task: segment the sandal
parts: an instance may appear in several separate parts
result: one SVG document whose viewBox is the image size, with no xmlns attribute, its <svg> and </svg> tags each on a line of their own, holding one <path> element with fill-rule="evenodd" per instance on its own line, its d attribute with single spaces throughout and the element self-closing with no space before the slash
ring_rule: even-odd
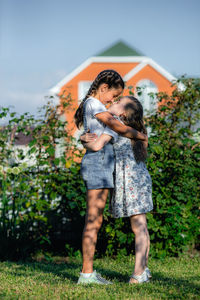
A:
<svg viewBox="0 0 200 300">
<path fill-rule="evenodd" d="M 149 278 L 147 274 L 146 269 L 145 269 L 143 273 L 140 275 L 136 275 L 132 274 L 131 278 L 130 276 L 129 284 L 134 284 L 135 282 L 134 283 L 132 282 L 131 281 L 132 278 L 138 281 L 137 283 L 140 283 L 149 282 Z"/>
</svg>

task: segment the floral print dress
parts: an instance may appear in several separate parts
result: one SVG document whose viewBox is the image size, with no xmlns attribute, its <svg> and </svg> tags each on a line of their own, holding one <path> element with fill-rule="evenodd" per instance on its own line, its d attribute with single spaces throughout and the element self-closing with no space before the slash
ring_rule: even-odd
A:
<svg viewBox="0 0 200 300">
<path fill-rule="evenodd" d="M 112 196 L 110 205 L 110 209 L 112 214 L 114 218 L 124 217 L 128 217 L 134 215 L 146 213 L 153 209 L 152 194 L 152 183 L 150 175 L 144 162 L 137 163 L 134 157 L 134 154 L 132 149 L 131 140 L 125 137 L 119 136 L 118 140 L 113 144 L 114 148 L 116 162 L 115 167 L 114 177 L 115 185 Z"/>
</svg>

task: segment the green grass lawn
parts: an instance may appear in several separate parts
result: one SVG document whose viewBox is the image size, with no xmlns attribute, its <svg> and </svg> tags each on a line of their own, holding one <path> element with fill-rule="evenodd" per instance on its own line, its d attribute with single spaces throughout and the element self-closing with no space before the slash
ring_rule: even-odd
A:
<svg viewBox="0 0 200 300">
<path fill-rule="evenodd" d="M 54 262 L 34 262 L 28 263 L 20 262 L 16 263 L 12 262 L 0 262 L 0 299 L 94 299 L 154 299 L 200 299 L 200 267 L 200 258 L 169 258 L 161 260 L 150 259 L 149 266 L 152 272 L 153 278 L 150 283 L 138 285 L 129 285 L 127 282 L 132 271 L 134 262 L 130 257 L 115 260 L 110 258 L 98 259 L 95 262 L 95 269 L 108 279 L 112 280 L 114 284 L 109 286 L 99 286 L 95 285 L 89 286 L 80 286 L 76 285 L 81 266 L 81 259 L 66 259 L 65 261 L 54 258 Z"/>
</svg>

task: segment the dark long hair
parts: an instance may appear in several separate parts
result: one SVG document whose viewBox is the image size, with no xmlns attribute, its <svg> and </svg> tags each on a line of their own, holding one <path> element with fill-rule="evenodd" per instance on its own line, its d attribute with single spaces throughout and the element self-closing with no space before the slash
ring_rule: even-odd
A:
<svg viewBox="0 0 200 300">
<path fill-rule="evenodd" d="M 147 134 L 147 131 L 144 125 L 143 116 L 143 109 L 142 105 L 139 101 L 139 100 L 132 96 L 125 97 L 131 100 L 125 107 L 126 116 L 124 117 L 123 121 L 127 126 L 131 126 L 138 131 Z M 135 140 L 131 139 L 134 155 L 137 163 L 138 163 L 142 161 L 144 162 L 146 160 L 147 156 L 147 152 L 146 148 L 144 144 L 141 140 Z"/>
<path fill-rule="evenodd" d="M 79 128 L 83 125 L 83 107 L 84 103 L 88 97 L 94 94 L 95 95 L 100 85 L 104 83 L 107 84 L 109 89 L 112 88 L 120 88 L 124 89 L 124 82 L 120 74 L 113 70 L 107 69 L 109 70 L 105 70 L 99 73 L 91 85 L 85 97 L 82 101 L 77 110 L 74 117 L 75 119 L 76 126 Z"/>
</svg>

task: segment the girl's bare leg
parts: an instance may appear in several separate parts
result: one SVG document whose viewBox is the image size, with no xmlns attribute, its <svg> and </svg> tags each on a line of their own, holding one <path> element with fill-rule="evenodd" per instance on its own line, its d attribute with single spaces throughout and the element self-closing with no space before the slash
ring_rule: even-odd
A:
<svg viewBox="0 0 200 300">
<path fill-rule="evenodd" d="M 150 239 L 148 229 L 147 227 L 147 234 L 148 242 L 147 247 L 146 258 L 146 262 L 145 267 L 149 266 L 148 265 L 148 261 L 150 246 Z"/>
<path fill-rule="evenodd" d="M 109 189 L 99 189 L 97 190 L 88 190 L 87 193 L 87 211 L 85 219 L 85 224 L 82 239 L 82 246 L 83 264 L 82 273 L 92 273 L 93 271 L 93 261 L 96 245 L 98 232 L 102 224 L 103 220 L 103 213 L 106 202 L 108 195 Z"/>
<path fill-rule="evenodd" d="M 146 215 L 144 214 L 140 215 L 130 216 L 131 228 L 135 235 L 135 262 L 134 275 L 141 275 L 144 271 L 145 267 L 147 266 L 150 243 L 146 220 Z M 131 278 L 131 283 L 137 283 L 137 280 Z"/>
</svg>

